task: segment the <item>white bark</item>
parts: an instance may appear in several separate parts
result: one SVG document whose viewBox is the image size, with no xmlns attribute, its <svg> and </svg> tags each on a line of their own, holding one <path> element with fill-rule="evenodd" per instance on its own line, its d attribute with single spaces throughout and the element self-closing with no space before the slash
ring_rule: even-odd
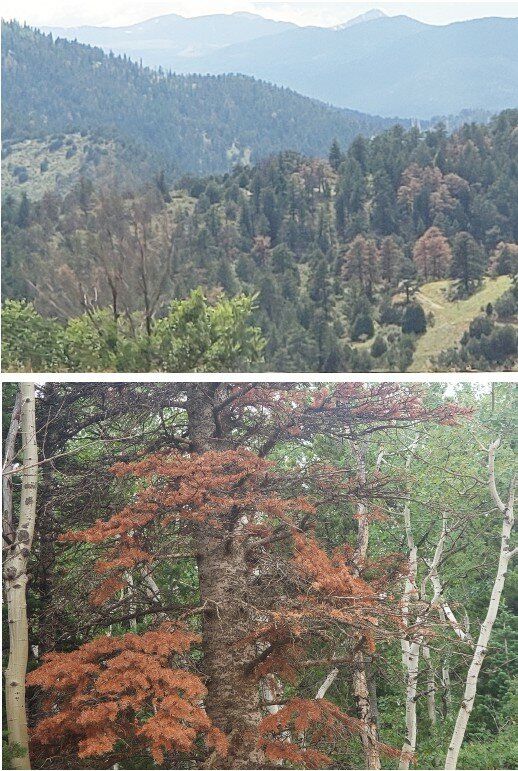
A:
<svg viewBox="0 0 518 771">
<path fill-rule="evenodd" d="M 371 694 L 368 683 L 368 663 L 362 650 L 358 650 L 353 656 L 353 689 L 357 706 L 358 715 L 363 724 L 361 739 L 364 755 L 366 769 L 381 769 L 381 764 L 378 743 L 379 738 L 377 725 L 375 695 Z M 365 502 L 360 501 L 357 506 L 356 513 L 358 524 L 357 544 L 353 558 L 353 575 L 359 575 L 367 557 L 369 541 L 369 529 L 368 508 Z M 365 444 L 359 445 L 351 439 L 351 445 L 356 459 L 359 481 L 363 488 L 367 482 L 366 461 L 366 449 Z M 376 471 L 379 471 L 383 458 L 383 450 L 379 451 L 376 463 Z"/>
<path fill-rule="evenodd" d="M 131 571 L 125 571 L 124 576 L 127 586 L 127 592 L 129 600 L 129 610 L 130 614 L 134 614 L 136 612 L 135 595 L 133 575 L 132 575 Z M 136 633 L 138 626 L 136 615 L 130 618 L 130 630 L 134 633 Z"/>
<path fill-rule="evenodd" d="M 331 686 L 335 680 L 338 674 L 338 669 L 334 667 L 330 672 L 322 684 L 319 688 L 315 697 L 315 699 L 319 700 L 324 698 L 328 690 Z"/>
<path fill-rule="evenodd" d="M 146 594 L 149 599 L 156 603 L 161 603 L 161 595 L 160 590 L 157 584 L 151 574 L 146 569 L 142 568 L 141 570 L 141 574 L 144 584 L 146 588 Z"/>
<path fill-rule="evenodd" d="M 439 604 L 444 618 L 450 625 L 460 640 L 471 644 L 472 640 L 468 630 L 463 630 L 449 604 L 443 596 L 443 587 L 438 573 L 438 569 L 443 552 L 445 539 L 447 532 L 447 522 L 446 515 L 443 513 L 441 532 L 432 563 L 429 566 L 429 572 L 426 580 L 429 580 L 432 585 L 434 591 L 434 595 L 431 605 Z"/>
<path fill-rule="evenodd" d="M 401 643 L 403 668 L 405 672 L 406 688 L 405 713 L 405 737 L 400 756 L 399 769 L 404 770 L 409 769 L 410 759 L 415 752 L 417 736 L 417 716 L 416 709 L 420 651 L 423 635 L 411 633 L 409 637 L 402 638 Z M 402 619 L 404 627 L 408 629 L 411 603 L 419 599 L 419 591 L 417 586 L 418 556 L 417 547 L 414 541 L 411 522 L 410 506 L 406 502 L 403 513 L 404 526 L 408 549 L 408 573 L 405 581 L 402 600 Z M 405 466 L 408 472 L 413 452 L 418 441 L 417 436 L 409 448 Z M 421 620 L 417 618 L 416 625 Z"/>
<path fill-rule="evenodd" d="M 502 515 L 502 523 L 499 561 L 487 611 L 486 616 L 481 626 L 479 635 L 467 675 L 464 693 L 446 758 L 445 767 L 448 771 L 456 769 L 459 753 L 463 742 L 468 721 L 473 708 L 477 690 L 478 677 L 487 652 L 487 648 L 494 623 L 497 615 L 509 562 L 514 552 L 510 547 L 510 539 L 514 521 L 514 501 L 516 478 L 514 478 L 509 491 L 508 502 L 504 504 L 497 490 L 494 465 L 496 452 L 500 444 L 500 439 L 490 445 L 488 452 L 489 480 L 489 489 L 495 505 Z"/>
<path fill-rule="evenodd" d="M 20 386 L 21 402 L 22 465 L 22 484 L 19 517 L 4 563 L 4 573 L 9 629 L 9 661 L 5 672 L 6 694 L 6 709 L 9 744 L 16 744 L 26 751 L 22 757 L 12 759 L 15 769 L 30 769 L 25 691 L 25 681 L 28 657 L 28 630 L 26 593 L 27 581 L 27 564 L 34 535 L 36 512 L 36 501 L 38 470 L 38 453 L 36 439 L 35 412 L 35 385 L 23 382 Z"/>
<path fill-rule="evenodd" d="M 21 411 L 21 394 L 18 388 L 16 395 L 10 425 L 5 442 L 5 447 L 2 483 L 2 530 L 4 542 L 6 546 L 14 540 L 12 491 L 13 489 L 13 472 L 15 457 L 15 449 L 16 439 L 20 429 Z"/>
<path fill-rule="evenodd" d="M 423 642 L 422 650 L 423 658 L 426 662 L 427 670 L 427 688 L 426 693 L 428 717 L 432 725 L 435 725 L 437 720 L 435 696 L 436 689 L 435 682 L 435 673 L 432 661 L 429 646 Z"/>
</svg>

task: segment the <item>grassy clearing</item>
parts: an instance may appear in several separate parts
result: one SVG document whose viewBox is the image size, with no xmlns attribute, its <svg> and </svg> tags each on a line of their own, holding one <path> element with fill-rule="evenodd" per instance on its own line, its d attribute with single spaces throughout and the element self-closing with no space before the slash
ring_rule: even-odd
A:
<svg viewBox="0 0 518 771">
<path fill-rule="evenodd" d="M 430 359 L 437 356 L 440 352 L 452 347 L 458 342 L 475 316 L 479 315 L 489 302 L 494 303 L 511 285 L 511 278 L 507 276 L 501 276 L 495 279 L 486 279 L 480 290 L 465 300 L 450 302 L 446 299 L 452 283 L 450 280 L 437 281 L 423 285 L 415 297 L 422 305 L 427 314 L 431 311 L 435 318 L 435 326 L 429 326 L 426 333 L 418 339 L 412 363 L 409 372 L 423 372 L 430 371 Z"/>
<path fill-rule="evenodd" d="M 111 173 L 117 168 L 117 144 L 111 140 L 100 140 L 75 133 L 64 135 L 62 145 L 55 149 L 51 149 L 53 138 L 23 140 L 15 143 L 10 143 L 10 153 L 2 159 L 2 192 L 18 198 L 25 191 L 31 200 L 38 200 L 47 192 L 66 193 L 76 184 L 81 176 L 100 176 Z M 19 178 L 18 169 L 24 169 L 27 177 Z M 90 148 L 92 155 L 87 154 Z"/>
</svg>

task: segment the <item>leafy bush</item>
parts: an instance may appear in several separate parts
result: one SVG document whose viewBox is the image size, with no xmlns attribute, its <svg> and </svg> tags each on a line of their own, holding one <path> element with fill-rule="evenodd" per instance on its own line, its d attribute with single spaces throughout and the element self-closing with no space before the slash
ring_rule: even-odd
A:
<svg viewBox="0 0 518 771">
<path fill-rule="evenodd" d="M 51 152 L 55 152 L 60 149 L 63 145 L 63 139 L 58 137 L 54 139 L 49 143 L 48 147 L 48 151 Z"/>
<path fill-rule="evenodd" d="M 383 325 L 401 325 L 403 314 L 403 310 L 400 306 L 392 304 L 391 299 L 387 298 L 380 303 L 379 310 L 379 323 Z"/>
<path fill-rule="evenodd" d="M 512 290 L 509 290 L 494 302 L 494 309 L 499 319 L 507 320 L 513 317 L 518 311 L 518 302 Z"/>
<path fill-rule="evenodd" d="M 260 360 L 264 343 L 258 328 L 251 326 L 250 319 L 256 297 L 238 296 L 230 300 L 222 299 L 215 305 L 209 305 L 201 291 L 192 291 L 189 299 L 172 302 L 167 315 L 154 323 L 150 336 L 146 333 L 143 315 L 136 313 L 129 319 L 122 317 L 116 321 L 106 308 L 71 319 L 64 325 L 55 320 L 42 317 L 30 302 L 10 300 L 5 303 L 2 314 L 2 345 L 3 367 L 5 371 L 81 371 L 94 372 L 103 371 L 136 372 L 143 371 L 196 372 L 246 369 Z"/>
</svg>

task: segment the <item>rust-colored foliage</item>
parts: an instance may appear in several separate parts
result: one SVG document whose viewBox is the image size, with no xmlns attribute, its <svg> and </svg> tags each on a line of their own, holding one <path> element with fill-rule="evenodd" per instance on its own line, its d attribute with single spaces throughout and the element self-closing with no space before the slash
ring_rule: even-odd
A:
<svg viewBox="0 0 518 771">
<path fill-rule="evenodd" d="M 353 576 L 348 566 L 344 559 L 340 549 L 336 549 L 331 557 L 328 556 L 313 537 L 307 538 L 298 533 L 293 534 L 295 550 L 294 563 L 303 577 L 310 580 L 311 591 L 321 595 L 326 598 L 339 598 L 356 606 L 367 606 L 372 604 L 374 597 L 374 592 L 367 583 L 360 578 Z"/>
<path fill-rule="evenodd" d="M 338 738 L 353 734 L 361 734 L 365 728 L 361 721 L 346 714 L 335 705 L 324 699 L 309 700 L 296 697 L 292 699 L 278 712 L 263 719 L 259 728 L 260 736 L 259 743 L 271 761 L 287 760 L 297 766 L 302 765 L 306 768 L 313 769 L 324 767 L 332 762 L 329 756 L 316 748 L 320 745 L 333 744 Z M 376 744 L 379 750 L 388 757 L 400 758 L 401 752 L 380 742 Z M 304 745 L 308 745 L 310 749 L 302 748 L 293 742 L 293 737 L 304 737 Z"/>
<path fill-rule="evenodd" d="M 47 703 L 51 714 L 39 722 L 31 738 L 35 745 L 54 745 L 61 751 L 66 747 L 76 749 L 80 758 L 104 755 L 112 751 L 119 739 L 127 742 L 129 755 L 139 744 L 141 749 L 148 748 L 157 763 L 163 763 L 164 752 L 191 752 L 198 738 L 204 737 L 206 744 L 217 748 L 219 754 L 224 755 L 227 749 L 226 736 L 213 726 L 200 704 L 207 690 L 198 676 L 173 666 L 174 656 L 188 651 L 200 638 L 180 624 L 165 623 L 159 629 L 140 635 L 129 633 L 119 637 L 106 636 L 95 639 L 72 652 L 47 654 L 42 665 L 27 676 L 27 685 L 40 686 L 49 696 Z"/>
<path fill-rule="evenodd" d="M 442 233 L 437 227 L 431 227 L 416 241 L 413 252 L 413 260 L 419 273 L 425 280 L 442 278 L 448 275 L 451 261 L 451 249 L 448 241 Z"/>
<path fill-rule="evenodd" d="M 278 577 L 281 562 L 282 590 L 262 599 L 254 594 L 257 585 L 250 584 L 251 617 L 239 645 L 257 641 L 258 657 L 245 666 L 243 676 L 257 679 L 273 674 L 294 684 L 299 679 L 308 643 L 318 639 L 332 658 L 337 635 L 350 637 L 355 647 L 374 652 L 376 641 L 402 621 L 397 606 L 390 611 L 392 598 L 387 599 L 387 573 L 401 569 L 395 559 L 375 570 L 366 561 L 361 574 L 352 563 L 352 551 L 344 547 L 327 554 L 316 541 L 311 522 L 317 502 L 369 500 L 372 520 L 383 516 L 372 504 L 385 490 L 389 482 L 379 473 L 366 484 L 342 469 L 322 464 L 281 475 L 271 462 L 247 448 L 199 453 L 161 452 L 132 463 L 118 463 L 111 470 L 116 477 L 139 480 L 134 499 L 118 512 L 83 531 L 65 534 L 62 541 L 85 542 L 98 547 L 96 571 L 103 579 L 90 598 L 99 607 L 125 585 L 125 573 L 145 565 L 149 571 L 161 556 L 156 547 L 165 531 L 190 554 L 200 533 L 231 547 L 238 546 L 251 575 Z M 35 743 L 74 746 L 82 757 L 111 753 L 118 738 L 128 743 L 130 753 L 136 746 L 148 747 L 159 764 L 165 752 L 192 752 L 200 736 L 222 756 L 227 750 L 227 737 L 213 727 L 201 705 L 206 689 L 199 678 L 178 666 L 174 659 L 199 639 L 180 625 L 170 625 L 146 634 L 93 640 L 72 653 L 51 655 L 27 680 L 50 693 L 50 715 L 36 726 Z M 267 453 L 279 440 L 298 441 L 319 432 L 342 438 L 363 435 L 379 429 L 426 421 L 452 424 L 467 411 L 448 404 L 427 410 L 415 390 L 396 384 L 345 383 L 310 393 L 303 389 L 256 386 L 243 392 L 229 405 L 225 417 L 253 446 Z M 262 721 L 260 742 L 268 758 L 318 768 L 329 761 L 318 745 L 335 739 L 342 732 L 361 732 L 361 724 L 327 701 L 294 699 L 278 713 Z M 303 748 L 285 738 L 291 729 L 306 736 Z M 294 482 L 308 494 L 303 497 L 292 496 Z"/>
<path fill-rule="evenodd" d="M 276 476 L 271 463 L 246 450 L 236 451 L 212 452 L 189 456 L 177 452 L 156 454 L 136 462 L 113 465 L 112 471 L 116 477 L 135 477 L 141 481 L 140 488 L 133 501 L 107 520 L 98 519 L 92 527 L 82 531 L 70 532 L 61 536 L 62 541 L 98 544 L 109 542 L 111 546 L 104 558 L 96 563 L 96 571 L 108 576 L 91 594 L 91 602 L 98 607 L 125 585 L 120 574 L 140 564 L 152 561 L 152 555 L 142 547 L 142 535 L 148 525 L 166 526 L 175 523 L 189 526 L 204 525 L 223 535 L 225 530 L 236 526 L 239 520 L 241 537 L 247 538 L 270 535 L 273 526 L 282 521 L 292 525 L 292 516 L 296 513 L 311 515 L 315 510 L 305 497 L 283 497 L 273 488 Z"/>
</svg>

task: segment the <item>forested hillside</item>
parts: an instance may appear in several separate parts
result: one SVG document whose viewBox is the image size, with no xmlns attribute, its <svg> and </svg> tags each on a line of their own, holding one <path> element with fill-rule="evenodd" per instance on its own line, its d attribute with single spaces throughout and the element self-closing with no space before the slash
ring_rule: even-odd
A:
<svg viewBox="0 0 518 771">
<path fill-rule="evenodd" d="M 122 57 L 108 56 L 99 49 L 45 35 L 13 22 L 2 23 L 3 137 L 7 142 L 32 138 L 41 139 L 50 135 L 84 131 L 136 142 L 150 155 L 156 168 L 163 168 L 172 173 L 186 172 L 203 174 L 228 170 L 238 161 L 257 161 L 273 153 L 289 149 L 312 155 L 325 155 L 335 136 L 345 147 L 359 134 L 371 136 L 396 121 L 331 107 L 284 89 L 243 76 L 180 76 L 147 69 Z"/>
<path fill-rule="evenodd" d="M 249 323 L 260 327 L 266 343 L 261 358 L 248 363 L 254 368 L 275 371 L 404 371 L 412 366 L 414 353 L 420 370 L 513 369 L 517 358 L 517 287 L 512 278 L 518 273 L 518 111 L 506 111 L 486 126 L 468 125 L 449 136 L 442 127 L 425 133 L 396 127 L 370 140 L 358 137 L 345 153 L 335 141 L 326 162 L 287 151 L 255 166 L 241 166 L 223 177 L 185 177 L 171 190 L 160 175 L 149 187 L 131 190 L 107 188 L 85 181 L 65 196 L 47 194 L 39 201 L 10 198 L 4 208 L 4 298 L 33 300 L 39 313 L 56 319 L 54 328 L 15 301 L 4 310 L 4 367 L 45 368 L 45 351 L 58 352 L 48 366 L 89 369 L 109 361 L 109 368 L 134 371 L 150 363 L 144 357 L 132 361 L 124 340 L 152 334 L 155 324 L 167 314 L 172 298 L 185 298 L 199 286 L 213 303 L 223 294 L 239 300 L 241 293 L 254 298 Z M 58 343 L 43 342 L 34 330 L 33 365 L 19 350 L 27 351 L 29 328 L 60 336 L 60 325 L 85 313 L 87 352 L 93 338 L 105 353 L 84 362 L 76 352 L 68 362 Z M 166 367 L 153 353 L 153 368 Z"/>
<path fill-rule="evenodd" d="M 518 759 L 516 723 L 517 581 L 513 502 L 516 480 L 516 389 L 512 384 L 474 385 L 367 383 L 304 384 L 220 383 L 47 383 L 35 389 L 32 383 L 4 386 L 4 540 L 6 704 L 9 739 L 3 767 L 43 769 L 274 769 L 516 769 Z"/>
<path fill-rule="evenodd" d="M 151 66 L 167 68 L 180 73 L 240 73 L 264 79 L 338 106 L 389 116 L 426 119 L 439 115 L 455 114 L 464 109 L 483 109 L 495 112 L 518 105 L 518 18 L 490 18 L 472 19 L 445 25 L 427 24 L 401 14 L 391 16 L 375 13 L 334 28 L 314 26 L 288 28 L 279 32 L 279 25 L 259 17 L 242 19 L 240 15 L 188 18 L 166 16 L 128 27 L 114 28 L 83 27 L 51 30 L 57 35 L 102 47 L 107 52 L 124 53 Z"/>
</svg>

